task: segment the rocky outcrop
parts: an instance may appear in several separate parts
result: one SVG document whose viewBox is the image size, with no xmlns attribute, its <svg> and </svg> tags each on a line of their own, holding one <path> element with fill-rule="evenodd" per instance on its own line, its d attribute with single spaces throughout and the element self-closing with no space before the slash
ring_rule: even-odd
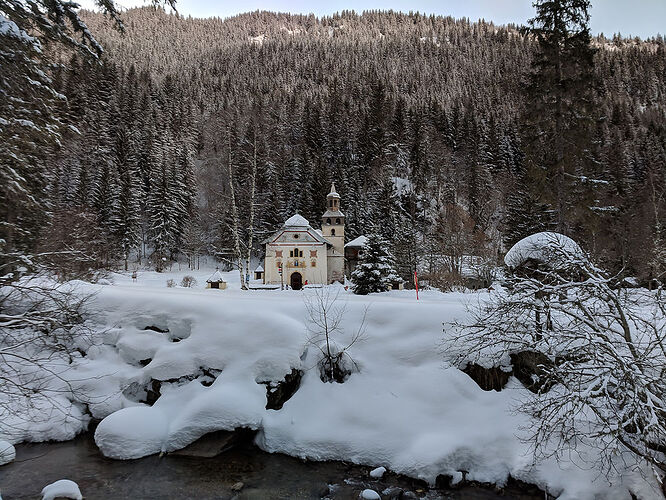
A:
<svg viewBox="0 0 666 500">
<path fill-rule="evenodd" d="M 208 433 L 184 448 L 170 453 L 170 455 L 175 455 L 206 458 L 211 458 L 221 454 L 241 444 L 247 443 L 253 439 L 256 434 L 256 431 L 244 428 L 240 428 L 233 431 L 224 431 L 222 430 Z"/>
<path fill-rule="evenodd" d="M 267 393 L 266 395 L 267 399 L 266 409 L 278 410 L 282 408 L 285 402 L 289 400 L 296 392 L 300 386 L 303 372 L 294 368 L 290 373 L 285 376 L 283 380 L 279 381 L 268 381 L 260 382 L 266 385 Z"/>
<path fill-rule="evenodd" d="M 512 371 L 506 371 L 500 367 L 496 367 L 486 368 L 474 363 L 469 363 L 462 371 L 468 375 L 478 384 L 480 388 L 486 391 L 494 390 L 499 392 L 504 388 L 512 374 Z"/>
</svg>

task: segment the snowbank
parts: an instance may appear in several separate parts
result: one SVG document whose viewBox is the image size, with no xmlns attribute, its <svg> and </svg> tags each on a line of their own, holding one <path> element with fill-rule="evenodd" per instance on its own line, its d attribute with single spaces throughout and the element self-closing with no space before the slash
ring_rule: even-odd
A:
<svg viewBox="0 0 666 500">
<path fill-rule="evenodd" d="M 512 269 L 518 267 L 530 259 L 550 265 L 555 266 L 568 256 L 584 258 L 584 253 L 576 242 L 567 236 L 553 232 L 540 232 L 524 238 L 516 243 L 507 253 L 504 260 L 505 264 Z"/>
<path fill-rule="evenodd" d="M 180 449 L 207 433 L 244 427 L 258 430 L 256 442 L 262 449 L 315 460 L 345 460 L 388 469 L 434 483 L 439 473 L 458 477 L 464 469 L 467 479 L 504 485 L 509 475 L 541 486 L 562 499 L 629 499 L 628 485 L 638 492 L 638 472 L 606 482 L 593 470 L 582 470 L 573 463 L 547 462 L 534 468 L 528 446 L 518 438 L 519 428 L 531 425 L 525 416 L 511 411 L 529 393 L 513 378 L 502 392 L 484 392 L 466 374 L 444 363 L 441 350 L 442 323 L 460 319 L 466 314 L 465 302 L 479 296 L 423 291 L 417 303 L 411 290 L 359 296 L 339 290 L 346 309 L 338 342 L 344 345 L 354 334 L 366 314 L 366 335 L 350 352 L 360 369 L 343 384 L 321 382 L 316 367 L 318 349 L 306 343 L 304 295 L 318 291 L 239 291 L 237 273 L 223 273 L 230 286 L 223 296 L 202 288 L 209 271 L 183 273 L 195 275 L 201 286 L 191 289 L 164 287 L 165 274 L 144 274 L 138 284 L 121 275 L 114 277 L 115 286 L 90 287 L 97 292 L 92 305 L 98 313 L 99 342 L 88 348 L 88 356 L 75 360 L 71 381 L 75 390 L 89 395 L 92 413 L 102 419 L 94 438 L 105 456 L 127 459 Z M 299 390 L 278 410 L 266 410 L 266 387 L 262 382 L 281 380 L 294 369 L 304 371 Z M 151 407 L 140 402 L 157 384 L 161 395 Z M 166 333 L 143 329 L 154 324 Z"/>
<path fill-rule="evenodd" d="M 16 452 L 14 446 L 10 443 L 6 441 L 0 440 L 0 466 L 12 462 L 16 456 Z"/>
</svg>

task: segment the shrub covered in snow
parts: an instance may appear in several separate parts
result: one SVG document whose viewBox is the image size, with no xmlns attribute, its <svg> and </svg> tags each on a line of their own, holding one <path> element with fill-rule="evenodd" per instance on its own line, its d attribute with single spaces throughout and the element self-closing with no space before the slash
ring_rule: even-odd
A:
<svg viewBox="0 0 666 500">
<path fill-rule="evenodd" d="M 597 449 L 597 453 L 583 452 L 579 459 L 608 473 L 630 461 L 641 462 L 666 473 L 666 378 L 666 298 L 662 291 L 626 290 L 615 288 L 615 280 L 588 260 L 572 240 L 552 233 L 541 233 L 517 243 L 507 256 L 507 264 L 515 268 L 530 260 L 548 264 L 529 274 L 516 273 L 507 278 L 507 288 L 498 290 L 476 308 L 471 321 L 451 326 L 457 333 L 447 338 L 447 352 L 454 363 L 461 367 L 471 362 L 486 366 L 505 366 L 520 359 L 532 358 L 529 384 L 536 394 L 521 403 L 520 408 L 535 420 L 530 437 L 539 458 L 568 455 L 582 449 Z"/>
</svg>

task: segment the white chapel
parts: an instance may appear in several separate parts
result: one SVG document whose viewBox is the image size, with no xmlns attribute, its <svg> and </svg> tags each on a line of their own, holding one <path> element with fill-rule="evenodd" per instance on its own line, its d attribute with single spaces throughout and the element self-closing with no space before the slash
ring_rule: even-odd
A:
<svg viewBox="0 0 666 500">
<path fill-rule="evenodd" d="M 327 198 L 327 209 L 322 217 L 322 229 L 318 230 L 311 227 L 309 222 L 298 213 L 286 220 L 282 228 L 265 241 L 266 246 L 263 278 L 265 284 L 285 284 L 296 290 L 307 284 L 327 284 L 344 281 L 344 215 L 340 210 L 340 197 L 333 184 Z"/>
</svg>

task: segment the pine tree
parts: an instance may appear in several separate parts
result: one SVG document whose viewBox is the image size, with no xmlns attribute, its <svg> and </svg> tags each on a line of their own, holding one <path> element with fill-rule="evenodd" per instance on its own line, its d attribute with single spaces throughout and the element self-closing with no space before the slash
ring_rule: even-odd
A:
<svg viewBox="0 0 666 500">
<path fill-rule="evenodd" d="M 535 171 L 542 170 L 546 185 L 553 187 L 538 194 L 551 203 L 556 211 L 558 230 L 565 233 L 572 224 L 571 208 L 577 201 L 574 196 L 573 185 L 581 179 L 579 174 L 585 151 L 589 146 L 593 122 L 594 74 L 594 55 L 589 28 L 590 0 L 537 0 L 534 4 L 536 11 L 535 17 L 529 20 L 528 33 L 537 39 L 538 49 L 533 60 L 529 84 L 526 88 L 525 114 L 524 119 L 528 160 Z"/>
<path fill-rule="evenodd" d="M 367 239 L 362 251 L 363 252 L 358 265 L 352 275 L 353 288 L 354 294 L 364 295 L 371 293 L 387 291 L 392 284 L 396 282 L 402 282 L 402 280 L 397 274 L 394 269 L 393 257 L 388 250 L 388 244 L 378 232 L 373 232 Z"/>
</svg>

